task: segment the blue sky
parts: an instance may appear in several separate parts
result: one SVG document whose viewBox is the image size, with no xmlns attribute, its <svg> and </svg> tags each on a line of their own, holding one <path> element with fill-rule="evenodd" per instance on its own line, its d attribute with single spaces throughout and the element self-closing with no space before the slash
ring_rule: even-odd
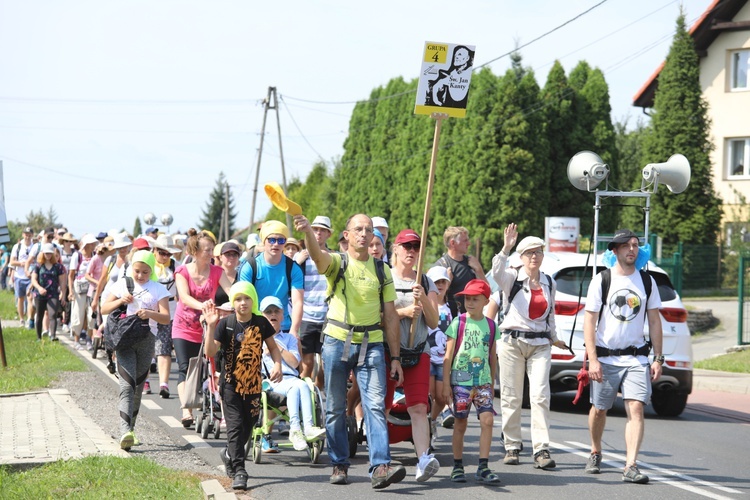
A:
<svg viewBox="0 0 750 500">
<path fill-rule="evenodd" d="M 23 219 L 30 210 L 54 208 L 59 218 L 74 234 L 124 228 L 132 230 L 135 219 L 148 212 L 173 214 L 172 232 L 196 225 L 220 171 L 225 172 L 235 197 L 238 227 L 248 225 L 263 113 L 261 102 L 271 85 L 279 90 L 282 141 L 287 177 L 305 177 L 316 160 L 340 157 L 354 101 L 367 98 L 372 89 L 399 75 L 409 80 L 418 75 L 425 40 L 476 45 L 475 66 L 490 61 L 530 41 L 597 5 L 601 0 L 532 1 L 484 0 L 413 2 L 282 1 L 272 2 L 228 1 L 37 1 L 0 0 L 0 159 L 3 163 L 6 210 L 9 220 Z M 532 68 L 542 86 L 553 61 L 559 58 L 568 73 L 581 59 L 602 70 L 609 85 L 614 119 L 636 121 L 642 111 L 631 106 L 633 96 L 663 60 L 671 43 L 680 2 L 663 0 L 608 0 L 584 15 L 521 50 L 524 65 Z M 276 115 L 270 112 L 262 158 L 256 218 L 270 207 L 261 189 L 264 182 L 281 179 Z M 711 4 L 709 0 L 687 0 L 683 3 L 689 25 Z M 496 75 L 508 70 L 510 59 L 506 56 L 490 64 Z"/>
</svg>

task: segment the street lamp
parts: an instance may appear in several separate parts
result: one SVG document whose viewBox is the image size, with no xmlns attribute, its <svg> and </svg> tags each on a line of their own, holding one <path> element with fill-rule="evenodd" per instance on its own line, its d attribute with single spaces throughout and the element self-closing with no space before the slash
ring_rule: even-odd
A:
<svg viewBox="0 0 750 500">
<path fill-rule="evenodd" d="M 147 226 L 154 226 L 167 227 L 167 232 L 170 233 L 170 227 L 174 220 L 172 215 L 168 213 L 163 213 L 160 219 L 161 224 L 156 224 L 156 217 L 154 213 L 149 212 L 144 215 L 143 219 Z"/>
</svg>

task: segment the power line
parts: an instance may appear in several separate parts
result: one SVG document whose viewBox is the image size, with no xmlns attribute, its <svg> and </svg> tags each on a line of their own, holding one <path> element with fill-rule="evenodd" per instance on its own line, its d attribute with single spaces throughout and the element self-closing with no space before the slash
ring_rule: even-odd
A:
<svg viewBox="0 0 750 500">
<path fill-rule="evenodd" d="M 297 123 L 285 101 L 283 95 L 280 95 L 279 98 L 285 105 L 285 109 L 289 115 L 295 127 L 302 137 L 303 139 L 313 152 L 319 157 L 320 161 L 325 162 L 321 154 L 315 149 L 307 138 L 302 131 Z"/>
</svg>

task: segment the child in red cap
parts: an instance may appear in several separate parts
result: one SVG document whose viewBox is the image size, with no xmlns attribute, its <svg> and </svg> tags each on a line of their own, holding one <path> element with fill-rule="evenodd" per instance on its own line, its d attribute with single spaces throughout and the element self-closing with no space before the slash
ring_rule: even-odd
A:
<svg viewBox="0 0 750 500">
<path fill-rule="evenodd" d="M 497 373 L 496 359 L 495 334 L 496 326 L 494 321 L 484 316 L 483 309 L 488 304 L 491 291 L 489 285 L 484 280 L 474 279 L 469 281 L 463 291 L 456 295 L 464 295 L 466 312 L 453 320 L 446 333 L 447 339 L 444 362 L 444 381 L 450 381 L 443 384 L 444 399 L 453 404 L 453 412 L 455 419 L 452 442 L 454 465 L 451 477 L 452 482 L 466 482 L 463 464 L 463 442 L 472 402 L 481 425 L 478 469 L 476 473 L 476 481 L 492 484 L 500 483 L 499 477 L 488 468 L 488 464 L 495 412 L 493 407 L 494 391 L 493 383 Z"/>
</svg>

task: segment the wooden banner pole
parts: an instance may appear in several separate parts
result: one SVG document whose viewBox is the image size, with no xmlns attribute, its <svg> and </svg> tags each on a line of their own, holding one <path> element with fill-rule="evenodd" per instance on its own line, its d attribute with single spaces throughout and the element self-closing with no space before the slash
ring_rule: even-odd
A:
<svg viewBox="0 0 750 500">
<path fill-rule="evenodd" d="M 421 279 L 427 239 L 428 233 L 431 201 L 435 175 L 442 121 L 449 116 L 444 113 L 434 113 L 430 116 L 435 120 L 435 127 L 430 167 L 425 202 L 425 206 L 421 236 L 421 242 L 417 266 L 417 272 L 416 283 L 421 285 Z M 419 318 L 412 318 L 408 344 L 409 348 L 413 348 L 416 326 Z M 429 291 L 425 289 L 425 294 Z"/>
</svg>

